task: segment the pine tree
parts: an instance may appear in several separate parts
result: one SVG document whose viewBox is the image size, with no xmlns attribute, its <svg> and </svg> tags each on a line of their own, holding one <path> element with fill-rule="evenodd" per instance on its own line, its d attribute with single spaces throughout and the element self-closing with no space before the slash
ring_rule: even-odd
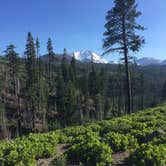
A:
<svg viewBox="0 0 166 166">
<path fill-rule="evenodd" d="M 8 131 L 7 127 L 6 118 L 5 107 L 3 101 L 1 101 L 0 106 L 0 118 L 1 132 L 1 139 L 5 139 L 9 137 L 8 135 Z"/>
<path fill-rule="evenodd" d="M 88 91 L 89 93 L 88 88 L 88 77 L 86 73 L 83 73 L 81 77 L 80 77 L 78 81 L 79 81 L 78 84 L 80 86 L 78 86 L 84 96 L 88 96 L 89 95 Z"/>
<path fill-rule="evenodd" d="M 37 82 L 39 91 L 38 98 L 38 109 L 40 109 L 41 105 L 40 90 L 40 86 L 41 72 L 40 67 L 41 69 L 40 62 L 39 51 L 40 47 L 40 43 L 38 37 L 36 39 L 35 47 L 36 45 L 35 49 L 36 47 L 36 55 L 37 59 L 36 63 L 37 67 L 37 73 L 36 74 L 37 78 Z"/>
<path fill-rule="evenodd" d="M 67 50 L 65 48 L 64 51 L 62 62 L 61 65 L 62 75 L 65 83 L 67 83 L 69 80 L 69 73 L 68 69 L 67 56 L 66 58 L 67 54 Z"/>
<path fill-rule="evenodd" d="M 36 53 L 37 59 L 38 67 L 37 71 L 38 69 L 38 75 L 39 79 L 43 76 L 44 72 L 44 66 L 43 62 L 41 58 L 40 51 L 40 42 L 38 37 L 37 36 L 35 45 L 36 47 Z"/>
<path fill-rule="evenodd" d="M 39 55 L 40 43 L 38 37 L 36 39 L 36 44 L 35 42 L 36 48 L 36 53 L 37 59 L 39 59 Z"/>
<path fill-rule="evenodd" d="M 141 103 L 140 101 L 141 105 L 140 109 L 142 109 L 143 111 L 144 107 L 144 92 L 145 94 L 144 89 L 145 91 L 144 82 L 144 75 L 142 72 L 140 75 L 140 89 L 141 99 Z"/>
<path fill-rule="evenodd" d="M 48 79 L 48 83 L 50 87 L 50 91 L 51 91 L 53 87 L 52 88 L 53 80 L 53 76 L 54 68 L 53 70 L 54 65 L 53 67 L 54 57 L 54 53 L 53 49 L 52 42 L 51 38 L 49 38 L 47 44 L 48 59 L 47 69 L 48 71 L 47 70 Z"/>
<path fill-rule="evenodd" d="M 35 47 L 33 39 L 31 32 L 28 33 L 26 48 L 25 54 L 26 56 L 26 63 L 27 79 L 27 85 L 28 87 L 32 87 L 36 82 L 37 81 L 36 72 L 36 56 Z"/>
<path fill-rule="evenodd" d="M 9 88 L 11 92 L 12 93 L 16 94 L 16 88 L 18 73 L 18 60 L 17 53 L 14 51 L 15 47 L 14 45 L 11 45 L 7 46 L 7 48 L 5 52 L 6 52 L 6 56 L 9 62 L 8 66 L 9 72 L 9 78 L 10 80 L 9 79 L 10 86 Z"/>
<path fill-rule="evenodd" d="M 73 82 L 69 81 L 66 85 L 65 90 L 65 108 L 66 108 L 65 113 L 66 119 L 65 117 L 66 121 L 66 125 L 70 125 L 76 123 L 75 118 L 77 107 L 77 96 L 76 89 Z"/>
<path fill-rule="evenodd" d="M 138 18 L 141 14 L 142 13 L 137 11 L 137 5 L 135 1 L 136 0 L 114 0 L 115 5 L 112 9 L 108 11 L 106 18 L 107 23 L 105 24 L 106 31 L 104 34 L 105 37 L 103 47 L 105 49 L 105 53 L 108 53 L 116 51 L 123 53 L 125 62 L 126 82 L 127 86 L 126 91 L 127 89 L 126 95 L 127 93 L 127 103 L 128 107 L 127 112 L 130 113 L 132 112 L 131 107 L 131 92 L 130 81 L 129 66 L 128 61 L 129 55 L 129 51 L 133 51 L 134 52 L 139 51 L 140 47 L 144 43 L 144 39 L 142 38 L 138 35 L 136 35 L 136 31 L 139 30 L 144 30 L 144 27 L 143 27 L 136 23 L 136 18 Z"/>
<path fill-rule="evenodd" d="M 73 56 L 70 64 L 69 73 L 69 77 L 72 82 L 76 85 L 76 60 L 74 56 Z"/>
<path fill-rule="evenodd" d="M 46 81 L 43 74 L 44 74 L 44 65 L 40 55 L 40 43 L 38 37 L 36 40 L 36 48 L 37 64 L 37 75 L 38 79 L 37 82 L 38 86 L 37 95 L 38 108 L 38 112 L 40 113 L 42 121 L 43 129 L 44 130 L 48 129 L 47 128 L 46 119 L 47 100 L 48 96 L 48 87 L 46 83 Z M 37 129 L 40 130 L 42 129 Z"/>
<path fill-rule="evenodd" d="M 118 116 L 121 116 L 123 113 L 123 107 L 122 109 L 123 103 L 124 93 L 123 91 L 124 87 L 123 89 L 124 83 L 123 84 L 124 80 L 123 82 L 124 78 L 123 74 L 124 76 L 123 71 L 123 66 L 124 65 L 120 64 L 118 66 L 118 72 L 117 70 L 118 74 L 117 72 L 118 86 Z"/>
<path fill-rule="evenodd" d="M 35 46 L 32 35 L 30 32 L 28 34 L 26 48 L 25 54 L 26 56 L 26 70 L 27 74 L 26 85 L 27 95 L 27 99 L 26 99 L 28 103 L 27 104 L 27 109 L 32 112 L 32 125 L 33 129 L 35 129 L 36 113 L 36 106 L 38 105 L 37 102 L 37 72 L 36 57 Z"/>
<path fill-rule="evenodd" d="M 96 71 L 94 67 L 94 65 L 92 62 L 91 69 L 91 70 L 88 77 L 88 87 L 89 95 L 91 96 L 95 96 L 98 92 L 98 85 L 97 80 L 98 82 L 97 78 L 97 74 Z"/>
<path fill-rule="evenodd" d="M 100 93 L 99 93 L 95 96 L 94 101 L 95 106 L 95 110 L 97 117 L 96 115 L 97 119 L 98 120 L 102 120 L 103 118 L 103 108 L 102 99 Z"/>
<path fill-rule="evenodd" d="M 77 119 L 79 120 L 77 120 L 79 125 L 82 125 L 84 122 L 84 118 L 83 111 L 82 102 L 83 94 L 82 96 L 81 91 L 78 91 L 78 92 L 77 96 L 78 94 L 77 98 L 77 110 L 79 115 Z"/>
<path fill-rule="evenodd" d="M 65 109 L 66 111 L 65 102 L 65 85 L 63 77 L 61 72 L 59 70 L 57 80 L 57 92 L 56 96 L 57 100 L 56 101 L 57 107 L 57 111 L 59 116 L 59 120 L 60 120 L 62 126 L 65 126 L 66 124 L 66 120 Z"/>
<path fill-rule="evenodd" d="M 49 38 L 47 44 L 47 51 L 48 61 L 46 65 L 47 66 L 46 69 L 47 73 L 46 77 L 48 82 L 49 92 L 47 104 L 47 118 L 48 124 L 50 129 L 55 129 L 57 124 L 56 123 L 57 118 L 56 115 L 57 110 L 56 101 L 56 86 L 55 77 L 56 79 L 55 72 L 55 63 L 54 65 L 55 58 L 55 54 L 53 50 L 53 47 L 51 38 Z"/>
<path fill-rule="evenodd" d="M 7 65 L 8 71 L 8 93 L 12 96 L 14 96 L 14 101 L 16 109 L 17 112 L 13 112 L 13 116 L 15 113 L 16 117 L 17 125 L 18 136 L 21 136 L 22 132 L 21 131 L 21 121 L 22 117 L 21 115 L 20 98 L 20 82 L 18 73 L 19 71 L 19 60 L 18 55 L 15 51 L 15 46 L 11 44 L 12 45 L 7 46 L 6 52 L 6 56 L 8 60 L 8 67 Z"/>
<path fill-rule="evenodd" d="M 106 73 L 104 68 L 101 68 L 100 72 L 99 72 L 97 80 L 98 80 L 98 85 L 99 93 L 104 96 L 105 96 L 106 88 L 107 84 Z"/>
<path fill-rule="evenodd" d="M 48 38 L 47 47 L 48 55 L 52 55 L 54 53 L 53 50 L 52 42 L 51 38 Z"/>
<path fill-rule="evenodd" d="M 70 66 L 68 65 L 66 55 L 66 49 L 64 49 L 64 53 L 63 58 L 61 64 L 61 72 L 59 72 L 57 80 L 58 80 L 57 83 L 57 109 L 62 120 L 62 126 L 70 125 L 76 122 L 76 118 L 75 120 L 76 115 L 76 111 L 78 107 L 77 105 L 77 101 L 76 84 L 76 65 L 75 58 L 72 58 L 72 60 Z"/>
<path fill-rule="evenodd" d="M 106 98 L 104 102 L 103 115 L 103 119 L 107 119 L 108 117 L 109 111 L 110 113 L 110 107 L 111 109 L 109 98 Z"/>
</svg>

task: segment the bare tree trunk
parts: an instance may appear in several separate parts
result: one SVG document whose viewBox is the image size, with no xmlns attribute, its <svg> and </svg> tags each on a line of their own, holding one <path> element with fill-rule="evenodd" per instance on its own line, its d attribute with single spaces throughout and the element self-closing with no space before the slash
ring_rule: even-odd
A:
<svg viewBox="0 0 166 166">
<path fill-rule="evenodd" d="M 6 139 L 10 137 L 9 136 L 8 130 L 6 124 L 6 118 L 5 111 L 3 111 L 1 116 L 1 120 L 2 132 L 2 137 Z"/>
<path fill-rule="evenodd" d="M 121 106 L 122 106 L 122 93 L 121 93 L 121 88 L 120 88 L 120 93 L 118 97 L 118 116 L 121 116 Z M 121 83 L 120 83 L 121 84 Z M 121 85 L 120 86 L 121 86 Z"/>
<path fill-rule="evenodd" d="M 42 116 L 43 128 L 44 131 L 47 131 L 48 129 L 46 117 L 46 108 L 44 108 L 42 112 Z"/>
<path fill-rule="evenodd" d="M 126 32 L 125 21 L 125 17 L 123 18 L 122 19 L 123 35 L 124 52 L 125 65 L 126 77 L 126 85 L 127 101 L 127 112 L 128 114 L 132 113 L 131 106 L 131 93 L 130 78 L 129 68 L 128 57 L 128 50 L 126 40 L 127 40 L 126 37 Z"/>
<path fill-rule="evenodd" d="M 141 75 L 141 110 L 145 109 L 144 108 L 144 77 L 142 73 Z"/>
<path fill-rule="evenodd" d="M 17 123 L 18 132 L 19 138 L 22 134 L 21 129 L 21 108 L 20 95 L 20 83 L 18 77 L 17 80 L 17 94 L 16 92 L 17 97 L 18 107 L 18 113 L 17 111 L 18 116 Z"/>
<path fill-rule="evenodd" d="M 4 106 L 4 110 L 2 114 L 2 128 L 3 136 L 5 139 L 9 139 L 9 134 L 10 136 L 7 125 L 6 109 L 5 104 Z M 8 84 L 8 79 L 7 70 L 5 73 L 5 84 L 3 85 L 5 85 L 4 89 L 4 93 L 6 93 L 7 87 L 6 87 Z M 3 95 L 2 102 L 3 104 L 7 103 L 6 102 L 6 99 Z"/>
<path fill-rule="evenodd" d="M 80 124 L 82 125 L 84 122 L 84 118 L 82 105 L 83 101 L 81 100 L 83 99 L 81 94 L 79 90 L 78 97 L 78 102 L 77 100 L 78 104 L 77 102 L 78 106 L 79 114 Z"/>
</svg>

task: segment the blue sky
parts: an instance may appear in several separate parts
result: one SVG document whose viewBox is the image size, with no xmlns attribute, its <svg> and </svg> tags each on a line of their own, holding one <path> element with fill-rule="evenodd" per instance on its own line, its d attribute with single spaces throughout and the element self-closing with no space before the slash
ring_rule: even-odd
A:
<svg viewBox="0 0 166 166">
<path fill-rule="evenodd" d="M 67 48 L 68 52 L 83 50 L 91 50 L 99 53 L 103 53 L 102 46 L 102 42 L 104 29 L 105 19 L 106 12 L 113 6 L 113 0 L 0 0 L 0 53 L 2 53 L 6 46 L 11 43 L 15 44 L 19 53 L 23 53 L 24 52 L 27 34 L 27 32 L 31 31 L 34 37 L 34 38 L 39 37 L 41 44 L 41 52 L 44 53 L 46 52 L 46 44 L 48 37 L 51 37 L 55 48 L 55 52 L 62 52 L 63 48 Z M 166 59 L 166 23 L 165 19 L 166 15 L 166 0 L 137 0 L 139 5 L 139 9 L 144 14 L 139 18 L 139 22 L 147 28 L 147 30 L 141 34 L 145 36 L 146 41 L 146 45 L 142 49 L 136 56 L 141 57 L 147 56 L 148 57 L 153 57 L 161 59 Z M 114 58 L 115 55 L 111 56 Z"/>
</svg>

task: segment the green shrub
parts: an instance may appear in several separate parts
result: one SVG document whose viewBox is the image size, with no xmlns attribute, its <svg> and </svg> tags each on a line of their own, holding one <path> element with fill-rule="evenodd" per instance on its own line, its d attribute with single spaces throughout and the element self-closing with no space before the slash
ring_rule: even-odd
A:
<svg viewBox="0 0 166 166">
<path fill-rule="evenodd" d="M 67 136 L 62 130 L 57 130 L 53 132 L 50 133 L 53 134 L 58 138 L 58 143 L 63 144 L 70 142 L 70 140 L 73 138 L 71 136 Z"/>
<path fill-rule="evenodd" d="M 84 125 L 85 127 L 93 132 L 100 132 L 101 128 L 101 126 L 95 123 L 90 123 L 92 124 L 88 124 Z"/>
<path fill-rule="evenodd" d="M 155 138 L 152 140 L 152 144 L 158 145 L 162 144 L 166 144 L 166 134 L 164 135 L 159 138 Z"/>
<path fill-rule="evenodd" d="M 166 129 L 166 106 L 156 107 L 158 108 L 149 109 L 128 115 L 118 118 L 114 118 L 111 120 L 102 121 L 94 123 L 89 123 L 82 126 L 70 127 L 60 130 L 53 131 L 45 134 L 29 134 L 29 136 L 18 138 L 12 141 L 0 141 L 0 166 L 36 166 L 37 162 L 35 161 L 40 158 L 46 158 L 51 157 L 56 155 L 56 145 L 59 143 L 63 144 L 67 144 L 70 146 L 66 153 L 66 158 L 72 162 L 82 163 L 85 165 L 93 166 L 98 165 L 108 165 L 113 162 L 111 156 L 112 152 L 111 148 L 115 152 L 129 150 L 127 149 L 132 149 L 133 152 L 130 157 L 128 161 L 128 165 L 149 166 L 166 166 L 166 149 L 166 137 L 164 133 Z M 65 158 L 56 158 L 55 164 L 64 165 L 66 164 Z M 162 131 L 160 135 L 155 135 L 155 131 Z M 137 146 L 139 142 L 140 147 Z"/>
<path fill-rule="evenodd" d="M 142 145 L 134 152 L 131 155 L 128 160 L 128 165 L 134 166 L 132 165 L 141 166 L 165 166 L 166 164 L 166 144 L 164 145 L 165 144 L 158 145 L 160 146 L 149 144 L 144 144 Z"/>
<path fill-rule="evenodd" d="M 90 132 L 84 135 L 80 136 L 76 139 L 79 140 L 78 143 L 76 143 L 71 146 L 66 153 L 67 157 L 67 159 L 71 162 L 75 162 L 80 163 L 80 162 L 86 165 L 106 165 L 110 165 L 108 164 L 112 163 L 112 159 L 111 154 L 112 156 L 112 151 L 110 147 L 106 144 L 102 142 L 100 142 L 99 137 L 96 136 L 98 135 L 93 135 L 94 133 L 92 132 Z"/>
<path fill-rule="evenodd" d="M 108 121 L 104 121 L 97 123 L 100 125 L 101 125 L 100 135 L 103 136 L 103 135 L 108 133 L 109 132 L 115 132 L 124 133 L 124 134 L 129 132 L 132 128 L 132 121 L 130 119 L 124 118 L 119 118 L 112 120 Z"/>
<path fill-rule="evenodd" d="M 0 166 L 36 166 L 36 159 L 41 158 L 45 158 L 50 157 L 56 154 L 56 146 L 58 141 L 58 137 L 54 134 L 48 133 L 46 134 L 30 134 L 29 136 L 25 137 L 18 138 L 13 141 L 4 143 L 0 145 Z"/>
<path fill-rule="evenodd" d="M 133 121 L 132 124 L 132 129 L 139 130 L 143 130 L 147 128 L 147 124 L 145 123 Z"/>
<path fill-rule="evenodd" d="M 135 119 L 135 121 L 140 122 L 144 122 L 142 123 L 147 122 L 145 123 L 150 122 L 151 122 L 156 120 L 156 116 L 152 115 L 148 115 L 150 116 L 137 116 Z"/>
<path fill-rule="evenodd" d="M 139 144 L 144 143 L 144 142 L 146 138 L 149 134 L 153 133 L 153 129 L 151 128 L 144 128 L 146 129 L 138 130 L 132 129 L 130 132 L 130 134 L 134 136 L 138 141 Z"/>
<path fill-rule="evenodd" d="M 91 130 L 83 126 L 78 126 L 74 127 L 68 127 L 64 129 L 64 133 L 65 133 L 67 137 L 73 137 L 73 138 L 81 134 L 87 133 L 88 131 L 92 131 Z"/>
<path fill-rule="evenodd" d="M 104 137 L 104 141 L 111 146 L 111 147 L 114 152 L 124 151 L 132 148 L 136 148 L 138 145 L 137 140 L 132 136 L 128 134 L 125 135 L 123 134 L 111 132 L 107 134 Z"/>
</svg>

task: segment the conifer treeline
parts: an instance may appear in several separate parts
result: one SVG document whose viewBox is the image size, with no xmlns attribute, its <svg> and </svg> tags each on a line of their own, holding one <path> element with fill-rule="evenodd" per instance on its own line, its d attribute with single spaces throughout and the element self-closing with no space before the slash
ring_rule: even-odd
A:
<svg viewBox="0 0 166 166">
<path fill-rule="evenodd" d="M 45 59 L 40 53 L 40 43 L 38 37 L 35 42 L 31 33 L 28 33 L 24 59 L 19 57 L 15 50 L 15 45 L 10 45 L 8 46 L 5 53 L 5 58 L 1 60 L 1 66 L 3 66 L 0 84 L 1 92 L 1 111 L 1 137 L 14 137 L 29 133 L 30 132 L 41 132 L 72 125 L 76 125 L 91 121 L 100 120 L 122 115 L 127 113 L 126 99 L 127 100 L 125 90 L 126 86 L 125 79 L 124 65 L 120 64 L 113 67 L 112 65 L 82 64 L 76 61 L 73 56 L 70 61 L 66 49 L 64 51 L 60 64 L 57 62 L 60 55 L 55 54 L 53 48 L 51 39 L 49 37 L 47 44 L 47 54 Z M 154 106 L 162 101 L 163 94 L 161 94 L 161 88 L 156 88 L 163 86 L 165 91 L 164 79 L 161 79 L 161 85 L 155 85 L 153 81 L 145 79 L 143 70 L 136 65 L 131 65 L 131 77 L 132 99 L 132 110 L 136 111 L 150 106 Z M 151 76 L 153 74 L 147 74 Z"/>
</svg>

